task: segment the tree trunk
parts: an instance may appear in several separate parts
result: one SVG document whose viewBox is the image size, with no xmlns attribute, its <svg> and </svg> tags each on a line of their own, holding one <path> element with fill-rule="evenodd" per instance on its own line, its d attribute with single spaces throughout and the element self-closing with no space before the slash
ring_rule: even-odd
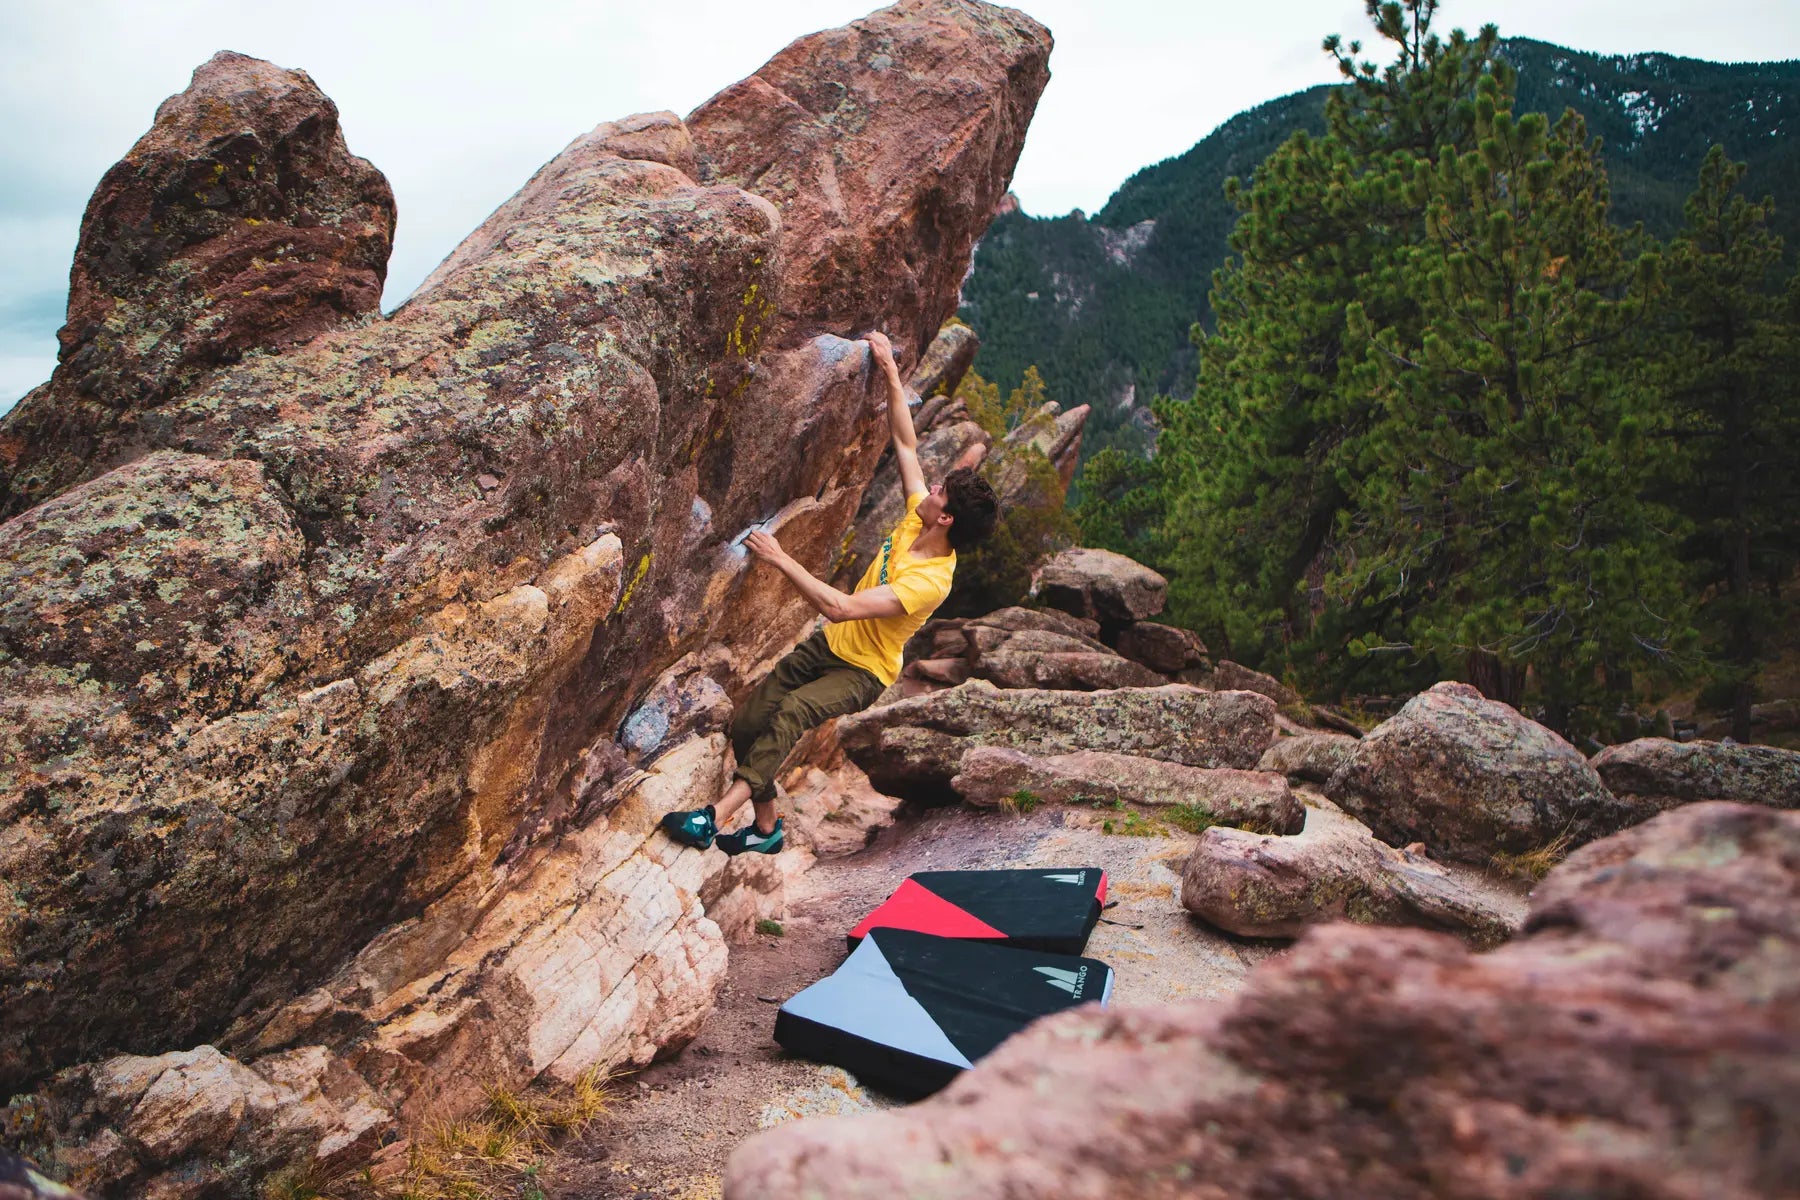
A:
<svg viewBox="0 0 1800 1200">
<path fill-rule="evenodd" d="M 1496 655 L 1480 651 L 1471 651 L 1467 658 L 1466 672 L 1470 683 L 1478 689 L 1486 698 L 1504 703 L 1516 709 L 1521 708 L 1526 674 L 1524 666 L 1503 664 Z"/>
</svg>

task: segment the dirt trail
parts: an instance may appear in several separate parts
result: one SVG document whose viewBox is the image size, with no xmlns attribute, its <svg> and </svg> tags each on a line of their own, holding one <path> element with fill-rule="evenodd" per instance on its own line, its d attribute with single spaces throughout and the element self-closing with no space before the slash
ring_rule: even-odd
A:
<svg viewBox="0 0 1800 1200">
<path fill-rule="evenodd" d="M 1078 808 L 1046 808 L 1026 816 L 953 807 L 903 818 L 861 853 L 822 861 L 790 884 L 784 934 L 733 947 L 728 980 L 700 1037 L 678 1056 L 619 1082 L 617 1107 L 546 1164 L 547 1192 L 554 1200 L 706 1200 L 720 1196 L 720 1179 L 731 1150 L 752 1133 L 790 1119 L 865 1111 L 895 1102 L 862 1088 L 843 1071 L 790 1057 L 772 1041 L 778 1004 L 839 965 L 847 953 L 843 935 L 911 873 L 924 870 L 1046 866 L 1100 866 L 1109 873 L 1111 906 L 1085 951 L 1115 969 L 1114 1004 L 1144 1004 L 1232 994 L 1255 965 L 1280 951 L 1286 942 L 1232 938 L 1191 918 L 1178 904 L 1179 871 L 1195 839 L 1180 832 L 1168 837 L 1122 836 L 1101 831 L 1102 814 Z"/>
</svg>

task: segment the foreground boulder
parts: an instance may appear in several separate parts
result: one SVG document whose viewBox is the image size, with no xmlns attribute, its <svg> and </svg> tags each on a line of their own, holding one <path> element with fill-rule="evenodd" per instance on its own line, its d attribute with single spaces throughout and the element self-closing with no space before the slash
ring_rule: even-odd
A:
<svg viewBox="0 0 1800 1200">
<path fill-rule="evenodd" d="M 1486 863 L 1496 854 L 1522 854 L 1560 841 L 1576 846 L 1634 823 L 1642 810 L 1615 798 L 1583 756 L 1558 735 L 1464 683 L 1443 682 L 1413 698 L 1395 715 L 1357 743 L 1348 763 L 1329 781 L 1326 794 L 1393 846 L 1420 840 L 1435 854 L 1471 863 Z"/>
<path fill-rule="evenodd" d="M 1592 764 L 1610 791 L 1652 811 L 1701 800 L 1726 800 L 1788 809 L 1800 808 L 1800 752 L 1767 746 L 1703 741 L 1681 743 L 1661 738 L 1644 738 L 1606 748 L 1592 759 Z"/>
<path fill-rule="evenodd" d="M 1107 625 L 1116 625 L 1152 617 L 1161 612 L 1166 600 L 1167 582 L 1161 575 L 1125 556 L 1101 549 L 1075 548 L 1058 553 L 1040 566 L 1033 576 L 1032 593 L 1039 604 Z"/>
<path fill-rule="evenodd" d="M 1341 919 L 1369 925 L 1405 925 L 1457 934 L 1479 949 L 1499 945 L 1515 932 L 1516 918 L 1476 893 L 1418 851 L 1393 849 L 1376 839 L 1362 823 L 1337 811 L 1307 809 L 1304 831 L 1290 838 L 1216 826 L 1203 831 L 1182 872 L 1182 906 L 1216 927 L 1241 936 L 1296 938 L 1309 927 Z"/>
<path fill-rule="evenodd" d="M 1155 806 L 1187 805 L 1200 810 L 1218 822 L 1278 834 L 1299 833 L 1305 822 L 1305 811 L 1283 777 L 1259 771 L 1194 767 L 1140 756 L 1093 751 L 1040 757 L 1001 747 L 978 746 L 964 752 L 950 786 L 968 803 L 982 807 L 999 807 L 1025 796 L 1035 801 L 1059 804 L 1117 802 Z"/>
<path fill-rule="evenodd" d="M 83 1059 L 149 1058 L 211 1044 L 255 1075 L 268 1056 L 321 1048 L 320 1071 L 354 1071 L 395 1126 L 481 1103 L 481 1088 L 647 1061 L 693 1035 L 723 977 L 724 931 L 701 908 L 707 874 L 653 836 L 658 813 L 718 785 L 724 750 L 709 723 L 812 618 L 777 572 L 750 568 L 741 534 L 760 524 L 814 571 L 828 566 L 886 439 L 881 392 L 857 333 L 880 324 L 916 348 L 951 314 L 973 245 L 1006 185 L 1047 72 L 1048 32 L 1021 14 L 968 0 L 907 0 L 843 29 L 803 39 L 683 120 L 665 112 L 605 124 L 577 139 L 495 214 L 392 317 L 348 323 L 180 382 L 127 436 L 95 435 L 80 470 L 106 470 L 0 527 L 0 871 L 20 901 L 0 911 L 0 1089 L 74 1095 Z M 113 1191 L 137 1193 L 202 1161 L 229 1164 L 233 1194 L 250 1194 L 259 1148 L 234 1142 L 178 1162 L 132 1148 Z M 104 1123 L 51 1148 L 75 1157 L 120 1136 Z"/>
<path fill-rule="evenodd" d="M 875 707 L 839 720 L 838 738 L 846 753 L 879 789 L 890 794 L 940 800 L 947 798 L 965 751 L 977 746 L 997 746 L 1046 757 L 1093 749 L 1146 757 L 1198 767 L 1252 767 L 1274 735 L 1274 703 L 1249 692 L 1206 692 L 1180 685 L 1085 692 L 1028 689 L 1004 690 L 979 679 L 954 688 Z"/>
<path fill-rule="evenodd" d="M 1791 1195 L 1800 1157 L 1789 1119 L 1800 1098 L 1800 814 L 1709 803 L 1674 811 L 1577 853 L 1538 888 L 1521 937 L 1480 956 L 1444 934 L 1339 925 L 1315 931 L 1251 976 L 1247 990 L 1228 1002 L 1080 1010 L 1034 1025 L 925 1104 L 869 1116 L 797 1122 L 751 1138 L 732 1157 L 724 1186 L 730 1200 L 826 1195 L 842 1200 L 896 1196 L 974 1200 L 1044 1194 L 1072 1198 L 1280 1196 L 1292 1200 L 1520 1200 L 1556 1195 L 1732 1200 Z"/>
</svg>

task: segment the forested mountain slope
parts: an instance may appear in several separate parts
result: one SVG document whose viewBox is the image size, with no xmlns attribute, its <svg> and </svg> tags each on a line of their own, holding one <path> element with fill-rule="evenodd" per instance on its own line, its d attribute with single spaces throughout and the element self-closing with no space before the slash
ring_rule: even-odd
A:
<svg viewBox="0 0 1800 1200">
<path fill-rule="evenodd" d="M 1180 156 L 1144 168 L 1127 180 L 1097 214 L 1041 218 L 1014 211 L 997 218 L 978 249 L 973 274 L 964 287 L 962 314 L 983 336 L 976 371 L 1007 389 L 1019 384 L 1026 366 L 1037 364 L 1053 399 L 1093 405 L 1083 456 L 1109 446 L 1143 447 L 1148 441 L 1148 397 L 1158 392 L 1184 394 L 1191 389 L 1195 359 L 1186 335 L 1194 321 L 1205 321 L 1212 271 L 1224 261 L 1236 212 L 1222 191 L 1226 178 L 1248 178 L 1266 155 L 1298 129 L 1319 132 L 1326 85 L 1261 104 L 1230 119 Z M 1750 166 L 1741 190 L 1748 196 L 1775 195 L 1778 204 L 1771 227 L 1785 237 L 1790 264 L 1800 243 L 1800 172 L 1800 61 L 1723 65 L 1665 54 L 1601 56 L 1523 38 L 1504 41 L 1502 54 L 1518 70 L 1518 112 L 1578 110 L 1602 142 L 1617 221 L 1641 221 L 1658 238 L 1673 234 L 1708 147 L 1717 142 Z"/>
</svg>

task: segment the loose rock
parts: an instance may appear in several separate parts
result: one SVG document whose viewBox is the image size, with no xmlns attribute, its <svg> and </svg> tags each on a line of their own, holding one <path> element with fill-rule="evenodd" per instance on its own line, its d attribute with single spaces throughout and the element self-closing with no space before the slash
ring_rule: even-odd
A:
<svg viewBox="0 0 1800 1200">
<path fill-rule="evenodd" d="M 1512 935 L 1522 914 L 1508 914 L 1459 882 L 1420 852 L 1390 848 L 1377 840 L 1361 822 L 1341 813 L 1309 808 L 1303 832 L 1287 838 L 1219 827 L 1203 831 L 1183 870 L 1181 904 L 1216 927 L 1248 937 L 1297 937 L 1310 926 L 1341 919 L 1368 925 L 1405 925 L 1458 934 L 1478 949 L 1498 945 Z"/>
<path fill-rule="evenodd" d="M 1607 748 L 1590 760 L 1608 789 L 1653 811 L 1699 800 L 1726 800 L 1789 809 L 1800 807 L 1800 752 L 1761 745 L 1742 745 L 1710 741 L 1678 742 L 1660 738 L 1644 738 Z"/>
<path fill-rule="evenodd" d="M 1166 600 L 1167 582 L 1161 575 L 1122 555 L 1100 549 L 1076 548 L 1059 553 L 1040 566 L 1033 576 L 1032 595 L 1040 604 L 1105 624 L 1117 624 L 1141 620 L 1160 613 Z"/>
<path fill-rule="evenodd" d="M 981 745 L 1007 747 L 1043 757 L 1094 749 L 1144 756 L 1201 767 L 1252 767 L 1273 737 L 1274 704 L 1266 698 L 1249 692 L 1206 692 L 1180 685 L 1087 692 L 1000 689 L 985 681 L 972 680 L 956 688 L 877 706 L 841 720 L 837 734 L 847 754 L 882 792 L 943 800 L 966 750 Z"/>
<path fill-rule="evenodd" d="M 966 802 L 983 807 L 999 807 L 1023 793 L 1047 803 L 1122 802 L 1156 806 L 1189 805 L 1203 809 L 1217 822 L 1276 833 L 1298 833 L 1303 826 L 1306 812 L 1281 775 L 1227 768 L 1199 768 L 1135 755 L 1090 751 L 1040 757 L 1001 747 L 980 746 L 964 751 L 950 785 Z"/>
<path fill-rule="evenodd" d="M 1574 846 L 1630 825 L 1642 811 L 1615 798 L 1586 759 L 1558 735 L 1463 683 L 1444 682 L 1413 698 L 1393 717 L 1357 743 L 1349 762 L 1329 781 L 1326 794 L 1392 846 L 1422 840 L 1434 854 L 1484 864 L 1496 853 L 1524 853 L 1561 840 Z"/>
</svg>

